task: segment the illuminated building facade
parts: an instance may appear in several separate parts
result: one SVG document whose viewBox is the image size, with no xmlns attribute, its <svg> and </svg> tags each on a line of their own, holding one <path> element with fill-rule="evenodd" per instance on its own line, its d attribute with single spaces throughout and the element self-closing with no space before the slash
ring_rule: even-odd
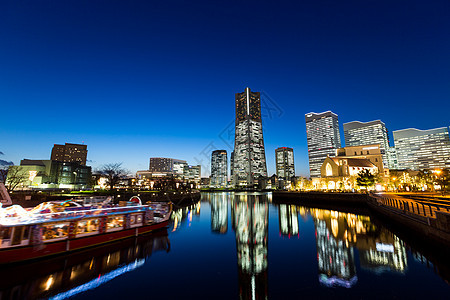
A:
<svg viewBox="0 0 450 300">
<path fill-rule="evenodd" d="M 386 153 L 381 148 L 380 144 L 364 144 L 366 145 L 354 146 L 347 146 L 343 148 L 337 149 L 336 154 L 336 158 L 357 158 L 366 159 L 377 167 L 377 172 L 382 175 L 388 176 L 388 170 L 384 168 L 384 157 L 382 153 Z"/>
<path fill-rule="evenodd" d="M 201 180 L 201 165 L 192 166 L 190 165 L 184 165 L 183 171 L 182 178 L 186 180 L 194 180 L 192 181 L 200 182 Z"/>
<path fill-rule="evenodd" d="M 388 166 L 389 170 L 394 170 L 398 169 L 398 165 L 397 152 L 395 147 L 391 147 L 387 150 L 388 162 Z"/>
<path fill-rule="evenodd" d="M 156 157 L 152 157 L 154 158 L 150 158 L 149 171 L 152 173 L 158 174 L 177 175 L 183 175 L 185 165 L 186 166 L 187 166 L 187 162 L 183 160 L 181 160 L 170 158 Z"/>
<path fill-rule="evenodd" d="M 284 147 L 280 147 L 275 150 L 276 166 L 276 173 L 278 177 L 278 179 L 281 179 L 290 180 L 295 177 L 295 176 L 294 153 L 292 148 Z"/>
<path fill-rule="evenodd" d="M 345 146 L 362 146 L 366 145 L 379 144 L 380 151 L 383 158 L 383 162 L 384 168 L 388 168 L 389 163 L 388 159 L 387 150 L 390 148 L 389 143 L 388 132 L 386 128 L 385 123 L 380 120 L 374 120 L 376 121 L 364 122 L 355 121 L 343 124 L 345 141 Z"/>
<path fill-rule="evenodd" d="M 450 168 L 450 146 L 449 131 L 448 127 L 443 127 L 429 130 L 408 129 L 393 131 L 395 147 L 397 153 L 398 165 L 398 169 L 406 169 L 417 170 L 443 168 Z"/>
<path fill-rule="evenodd" d="M 237 93 L 235 96 L 236 118 L 235 125 L 235 137 L 233 167 L 233 184 L 237 186 L 243 186 L 252 187 L 257 183 L 257 179 L 261 176 L 266 177 L 267 173 L 266 161 L 263 137 L 261 111 L 260 92 L 253 92 L 247 87 L 243 93 Z"/>
<path fill-rule="evenodd" d="M 89 186 L 91 175 L 91 167 L 82 165 L 77 162 L 64 162 L 48 160 L 33 160 L 25 159 L 20 162 L 20 166 L 13 166 L 13 168 L 20 167 L 22 171 L 26 174 L 28 180 L 24 182 L 22 188 L 45 189 L 85 189 Z"/>
<path fill-rule="evenodd" d="M 65 143 L 65 145 L 54 144 L 51 154 L 51 160 L 55 161 L 73 163 L 78 163 L 81 165 L 86 165 L 87 155 L 87 145 L 79 144 Z"/>
<path fill-rule="evenodd" d="M 320 169 L 324 160 L 328 156 L 335 156 L 336 150 L 341 147 L 340 133 L 339 131 L 338 116 L 334 113 L 330 111 L 320 113 L 309 113 L 305 115 L 309 161 L 310 173 L 310 178 L 315 178 L 320 177 Z"/>
<path fill-rule="evenodd" d="M 268 213 L 269 209 L 267 195 L 235 195 L 232 204 L 232 221 L 236 236 L 236 244 L 239 274 L 239 285 L 240 299 L 268 299 L 268 278 L 267 273 L 268 263 L 267 259 L 268 241 Z"/>
<path fill-rule="evenodd" d="M 234 185 L 234 151 L 232 151 L 230 157 L 230 180 L 232 185 Z"/>
<path fill-rule="evenodd" d="M 227 150 L 217 150 L 212 152 L 211 161 L 211 180 L 210 184 L 214 187 L 224 187 L 227 185 L 228 177 L 228 169 Z"/>
</svg>

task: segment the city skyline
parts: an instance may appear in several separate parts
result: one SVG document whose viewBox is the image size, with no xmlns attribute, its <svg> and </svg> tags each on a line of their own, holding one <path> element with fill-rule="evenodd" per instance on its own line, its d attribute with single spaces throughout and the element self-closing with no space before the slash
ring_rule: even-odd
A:
<svg viewBox="0 0 450 300">
<path fill-rule="evenodd" d="M 89 145 L 88 164 L 95 169 L 105 163 L 120 162 L 133 173 L 147 168 L 149 157 L 171 157 L 183 159 L 195 165 L 208 162 L 211 150 L 224 149 L 231 153 L 228 131 L 234 120 L 234 94 L 247 86 L 265 95 L 267 102 L 263 125 L 268 175 L 275 174 L 274 149 L 286 145 L 294 149 L 296 175 L 309 175 L 307 155 L 306 132 L 301 116 L 310 111 L 320 112 L 330 110 L 339 115 L 341 135 L 343 123 L 354 121 L 366 122 L 379 119 L 386 123 L 391 141 L 393 131 L 414 128 L 424 130 L 448 126 L 450 62 L 448 55 L 450 44 L 447 38 L 450 22 L 446 14 L 450 4 L 446 1 L 438 1 L 432 6 L 419 1 L 409 1 L 407 11 L 404 5 L 381 0 L 373 8 L 353 0 L 347 3 L 305 3 L 274 5 L 267 3 L 228 3 L 215 8 L 207 3 L 116 4 L 106 7 L 99 3 L 91 3 L 88 9 L 82 4 L 69 6 L 59 3 L 2 4 L 0 23 L 5 30 L 0 33 L 0 38 L 9 47 L 0 47 L 0 97 L 2 104 L 0 159 L 18 164 L 23 159 L 49 159 L 51 145 L 69 142 Z M 246 20 L 238 17 L 244 13 L 258 14 L 259 18 Z M 203 166 L 204 176 L 209 168 Z"/>
</svg>

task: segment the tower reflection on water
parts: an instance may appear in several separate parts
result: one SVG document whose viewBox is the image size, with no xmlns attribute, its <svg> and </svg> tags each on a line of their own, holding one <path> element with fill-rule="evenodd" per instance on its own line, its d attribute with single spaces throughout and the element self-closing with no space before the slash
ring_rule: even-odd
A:
<svg viewBox="0 0 450 300">
<path fill-rule="evenodd" d="M 236 194 L 232 200 L 231 206 L 232 208 L 232 222 L 236 237 L 236 242 L 239 278 L 239 293 L 241 299 L 268 299 L 268 277 L 267 273 L 268 267 L 268 215 L 269 205 L 267 195 Z"/>
</svg>

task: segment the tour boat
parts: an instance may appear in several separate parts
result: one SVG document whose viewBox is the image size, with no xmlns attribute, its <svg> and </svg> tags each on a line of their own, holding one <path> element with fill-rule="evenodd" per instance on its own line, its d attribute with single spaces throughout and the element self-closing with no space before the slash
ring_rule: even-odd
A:
<svg viewBox="0 0 450 300">
<path fill-rule="evenodd" d="M 54 204 L 44 203 L 31 210 L 27 210 L 17 205 L 6 208 L 0 208 L 0 264 L 11 263 L 64 253 L 98 245 L 146 233 L 167 227 L 172 209 L 172 205 L 166 202 L 156 202 L 146 205 L 141 205 L 140 203 L 128 202 L 127 206 L 105 207 L 98 206 L 86 207 L 65 207 L 61 205 L 55 208 Z"/>
</svg>

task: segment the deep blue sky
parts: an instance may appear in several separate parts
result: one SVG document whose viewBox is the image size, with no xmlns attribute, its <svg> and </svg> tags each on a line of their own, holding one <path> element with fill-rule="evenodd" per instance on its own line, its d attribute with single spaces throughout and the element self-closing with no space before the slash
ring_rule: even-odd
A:
<svg viewBox="0 0 450 300">
<path fill-rule="evenodd" d="M 450 1 L 376 0 L 334 1 L 217 1 L 34 1 L 0 1 L 0 152 L 0 158 L 18 164 L 22 158 L 49 159 L 53 143 L 75 142 L 88 144 L 88 158 L 94 168 L 109 162 L 120 162 L 131 171 L 148 168 L 149 157 L 162 156 L 184 159 L 195 165 L 199 159 L 207 166 L 211 141 L 215 147 L 228 149 L 221 134 L 234 119 L 234 94 L 249 86 L 252 90 L 265 92 L 271 99 L 270 109 L 277 108 L 276 113 L 265 116 L 264 134 L 269 173 L 274 173 L 274 148 L 281 146 L 294 147 L 297 175 L 308 175 L 306 139 L 304 113 L 331 110 L 339 115 L 340 124 L 354 120 L 367 121 L 382 119 L 390 131 L 412 127 L 426 129 L 449 125 L 450 94 Z"/>
</svg>

